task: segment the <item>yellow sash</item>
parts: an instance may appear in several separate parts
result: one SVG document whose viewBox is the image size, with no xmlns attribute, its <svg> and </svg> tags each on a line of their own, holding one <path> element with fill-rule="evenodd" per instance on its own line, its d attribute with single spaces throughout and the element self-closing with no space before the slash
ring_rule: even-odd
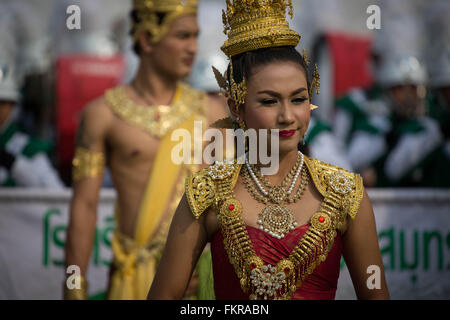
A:
<svg viewBox="0 0 450 320">
<path fill-rule="evenodd" d="M 135 300 L 146 299 L 152 281 L 156 270 L 157 256 L 161 249 L 159 246 L 149 247 L 149 238 L 153 235 L 167 208 L 168 204 L 172 197 L 174 187 L 182 172 L 182 165 L 178 165 L 170 160 L 172 149 L 180 142 L 171 140 L 171 132 L 162 139 L 158 148 L 158 152 L 152 168 L 148 184 L 141 205 L 136 226 L 135 236 L 134 240 L 125 237 L 115 232 L 112 241 L 112 248 L 114 255 L 114 264 L 117 269 L 112 276 L 107 299 L 120 300 L 126 300 L 131 299 Z M 198 113 L 192 116 L 176 129 L 184 129 L 189 131 L 193 138 L 194 121 L 199 119 Z"/>
</svg>

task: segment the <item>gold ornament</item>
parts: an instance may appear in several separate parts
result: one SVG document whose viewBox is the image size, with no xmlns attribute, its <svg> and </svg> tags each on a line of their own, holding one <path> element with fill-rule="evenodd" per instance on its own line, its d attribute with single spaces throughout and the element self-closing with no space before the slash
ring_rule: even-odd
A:
<svg viewBox="0 0 450 320">
<path fill-rule="evenodd" d="M 310 63 L 310 60 L 309 60 L 305 49 L 302 49 L 303 54 L 303 58 L 306 66 L 309 67 Z"/>
<path fill-rule="evenodd" d="M 291 0 L 226 0 L 227 8 L 223 13 L 224 33 L 229 36 L 221 49 L 230 58 L 241 53 L 255 50 L 263 48 L 285 46 L 296 46 L 299 42 L 301 38 L 299 34 L 290 28 L 285 16 L 287 8 L 292 19 L 293 15 Z"/>
<path fill-rule="evenodd" d="M 135 42 L 138 37 L 144 30 L 151 34 L 151 42 L 154 44 L 159 42 L 168 32 L 170 24 L 178 17 L 189 14 L 197 14 L 198 0 L 134 0 L 134 8 L 137 12 L 139 22 L 134 24 L 133 29 L 133 37 Z M 165 14 L 165 16 L 161 22 L 159 20 L 158 14 Z"/>
<path fill-rule="evenodd" d="M 336 233 L 337 220 L 341 217 L 339 213 L 339 198 L 334 192 L 329 192 L 323 201 L 317 214 L 312 217 L 319 219 L 313 222 L 299 241 L 297 245 L 286 259 L 282 259 L 274 266 L 265 263 L 256 254 L 247 232 L 241 215 L 243 210 L 241 205 L 235 205 L 238 203 L 231 188 L 232 184 L 225 179 L 217 181 L 216 189 L 221 191 L 216 196 L 216 201 L 223 204 L 219 212 L 218 219 L 224 238 L 224 245 L 230 261 L 234 268 L 244 292 L 248 293 L 250 299 L 289 299 L 308 275 L 312 273 L 317 266 L 324 261 L 333 244 Z M 234 175 L 239 175 L 240 166 L 236 166 Z M 224 204 L 234 204 L 228 207 Z M 326 224 L 323 228 L 321 223 Z"/>
<path fill-rule="evenodd" d="M 313 74 L 313 79 L 310 87 L 309 94 L 311 100 L 312 95 L 314 92 L 315 91 L 317 95 L 320 93 L 320 74 L 319 74 L 317 65 L 315 65 L 315 68 Z"/>
<path fill-rule="evenodd" d="M 125 121 L 144 130 L 155 137 L 161 138 L 173 129 L 181 124 L 190 117 L 197 112 L 204 115 L 206 111 L 206 102 L 205 104 L 206 95 L 200 91 L 194 90 L 183 84 L 179 83 L 175 94 L 174 103 L 170 105 L 148 106 L 138 105 L 131 101 L 126 95 L 123 86 L 108 90 L 105 94 L 106 100 L 112 111 Z"/>
<path fill-rule="evenodd" d="M 69 289 L 67 285 L 67 281 L 64 281 L 63 288 L 64 288 L 63 293 L 64 291 L 64 300 L 87 300 L 88 298 L 88 282 L 85 277 L 80 275 L 77 279 L 72 279 L 75 281 L 79 280 L 80 284 L 80 288 Z"/>
<path fill-rule="evenodd" d="M 319 209 L 310 219 L 309 226 L 287 258 L 281 260 L 274 266 L 267 264 L 256 254 L 242 218 L 243 207 L 235 197 L 233 190 L 240 173 L 242 166 L 238 164 L 233 165 L 233 174 L 225 179 L 212 180 L 208 174 L 208 170 L 204 169 L 188 178 L 188 181 L 194 181 L 205 180 L 207 176 L 214 185 L 209 192 L 213 199 L 207 201 L 208 203 L 202 210 L 198 210 L 195 197 L 196 190 L 192 183 L 187 184 L 186 193 L 190 207 L 197 219 L 210 206 L 214 206 L 218 216 L 219 223 L 224 239 L 224 246 L 230 262 L 233 266 L 243 291 L 248 293 L 250 299 L 290 299 L 308 275 L 312 273 L 319 264 L 326 260 L 328 253 L 332 247 L 338 230 L 344 232 L 341 228 L 346 220 L 348 215 L 354 218 L 361 202 L 364 191 L 361 177 L 336 167 L 305 156 L 305 164 L 320 194 L 324 197 Z M 352 189 L 348 194 L 341 191 L 347 190 L 344 180 L 340 180 L 341 176 L 345 176 L 350 182 L 346 184 Z M 338 180 L 340 186 L 335 189 L 331 184 L 331 180 Z"/>
<path fill-rule="evenodd" d="M 186 193 L 186 197 L 189 204 L 192 212 L 195 218 L 199 219 L 200 215 L 210 206 L 214 203 L 215 197 L 215 185 L 213 179 L 209 175 L 207 169 L 203 169 L 200 173 L 192 177 L 187 176 L 185 184 L 185 189 L 192 191 Z"/>
<path fill-rule="evenodd" d="M 103 153 L 99 152 L 94 152 L 81 147 L 77 147 L 75 152 L 75 156 L 72 162 L 73 169 L 72 173 L 73 181 L 75 182 L 85 178 L 93 178 L 102 177 L 104 172 L 105 164 L 105 157 Z"/>
<path fill-rule="evenodd" d="M 259 213 L 259 217 L 257 222 L 261 230 L 268 233 L 272 236 L 280 239 L 296 227 L 297 223 L 293 214 L 283 203 L 295 203 L 302 195 L 306 187 L 308 180 L 307 175 L 305 170 L 303 170 L 302 179 L 301 183 L 297 192 L 294 196 L 289 196 L 292 192 L 300 173 L 303 169 L 304 157 L 299 151 L 299 155 L 295 164 L 280 186 L 272 186 L 268 180 L 263 176 L 247 162 L 245 168 L 242 172 L 245 186 L 251 195 L 258 201 L 267 204 L 269 201 L 273 203 L 266 207 Z M 254 185 L 258 186 L 259 194 L 256 189 Z M 266 191 L 265 187 L 270 191 Z"/>
<path fill-rule="evenodd" d="M 221 48 L 230 60 L 234 56 L 244 52 L 265 48 L 284 46 L 296 46 L 299 42 L 301 38 L 299 34 L 290 28 L 285 16 L 287 8 L 291 19 L 293 18 L 292 0 L 226 0 L 227 8 L 222 15 L 224 27 L 224 33 L 229 37 Z M 232 62 L 230 62 L 230 81 L 227 81 L 225 76 L 213 69 L 220 88 L 227 93 L 226 95 L 233 99 L 238 106 L 244 104 L 247 90 L 245 77 L 241 82 L 236 83 L 234 79 L 233 68 Z"/>
<path fill-rule="evenodd" d="M 346 175 L 344 171 L 339 171 L 330 176 L 330 184 L 336 192 L 345 195 L 351 192 L 354 185 L 353 181 Z"/>
</svg>

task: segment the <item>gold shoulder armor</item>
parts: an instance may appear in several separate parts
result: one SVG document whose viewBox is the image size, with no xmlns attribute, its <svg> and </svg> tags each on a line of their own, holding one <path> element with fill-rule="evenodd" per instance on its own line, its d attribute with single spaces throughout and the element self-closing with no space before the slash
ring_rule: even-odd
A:
<svg viewBox="0 0 450 320">
<path fill-rule="evenodd" d="M 352 173 L 345 169 L 322 162 L 305 156 L 305 162 L 311 174 L 312 179 L 316 187 L 323 196 L 324 196 L 330 192 L 334 192 L 342 202 L 343 211 L 348 214 L 352 219 L 356 216 L 364 193 L 364 189 L 362 177 L 358 174 Z"/>
<path fill-rule="evenodd" d="M 195 218 L 198 219 L 207 208 L 219 201 L 223 197 L 222 190 L 220 186 L 224 182 L 232 187 L 235 185 L 237 179 L 240 166 L 235 164 L 234 161 L 224 161 L 217 162 L 209 167 L 191 175 L 186 178 L 186 196 L 191 210 Z"/>
<path fill-rule="evenodd" d="M 198 172 L 187 176 L 186 180 L 186 184 L 185 188 L 187 200 L 191 210 L 195 218 L 198 219 L 204 211 L 214 203 L 215 197 L 215 185 L 213 179 L 209 175 L 209 169 L 203 169 Z"/>
</svg>

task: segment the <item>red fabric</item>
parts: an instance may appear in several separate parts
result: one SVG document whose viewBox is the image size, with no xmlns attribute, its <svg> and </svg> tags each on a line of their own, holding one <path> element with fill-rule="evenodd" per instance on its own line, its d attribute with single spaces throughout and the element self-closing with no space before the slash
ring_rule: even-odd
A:
<svg viewBox="0 0 450 320">
<path fill-rule="evenodd" d="M 330 33 L 326 35 L 326 41 L 330 48 L 332 56 L 334 68 L 334 92 L 336 97 L 342 96 L 350 90 L 354 88 L 369 88 L 373 83 L 373 77 L 370 71 L 371 52 L 372 40 L 368 37 L 358 36 L 341 33 Z"/>
<path fill-rule="evenodd" d="M 339 274 L 340 262 L 342 251 L 342 241 L 339 231 L 333 242 L 332 248 L 328 254 L 327 259 L 318 266 L 305 280 L 293 296 L 291 300 L 333 300 L 335 296 Z M 211 245 L 214 279 L 214 286 L 216 299 L 221 300 L 248 300 L 250 296 L 242 291 L 239 280 L 235 272 L 233 267 L 229 261 L 227 253 L 224 247 L 222 231 L 218 231 L 214 236 Z M 257 255 L 267 264 L 275 265 L 281 260 L 288 257 L 310 225 L 303 225 L 293 230 L 282 239 L 279 240 L 256 228 L 248 226 L 246 228 Z"/>
<path fill-rule="evenodd" d="M 61 56 L 56 63 L 56 95 L 57 117 L 58 151 L 58 158 L 62 173 L 65 176 L 70 173 L 71 167 L 71 162 L 74 154 L 75 144 L 75 137 L 82 109 L 91 101 L 100 96 L 103 95 L 104 91 L 119 84 L 124 72 L 124 66 L 123 57 L 119 55 L 107 58 L 103 57 L 78 55 Z"/>
</svg>

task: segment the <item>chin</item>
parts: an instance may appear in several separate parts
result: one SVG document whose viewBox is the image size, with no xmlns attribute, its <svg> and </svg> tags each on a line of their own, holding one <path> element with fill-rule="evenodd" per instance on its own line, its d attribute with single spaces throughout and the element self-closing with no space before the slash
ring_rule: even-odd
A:
<svg viewBox="0 0 450 320">
<path fill-rule="evenodd" d="M 192 70 L 192 68 L 190 68 L 183 66 L 185 67 L 181 67 L 177 70 L 177 74 L 180 79 L 183 79 L 189 76 Z"/>
<path fill-rule="evenodd" d="M 286 143 L 280 142 L 279 149 L 279 153 L 282 154 L 287 154 L 291 152 L 295 152 L 298 151 L 298 145 L 297 141 L 288 141 L 284 142 Z"/>
</svg>

